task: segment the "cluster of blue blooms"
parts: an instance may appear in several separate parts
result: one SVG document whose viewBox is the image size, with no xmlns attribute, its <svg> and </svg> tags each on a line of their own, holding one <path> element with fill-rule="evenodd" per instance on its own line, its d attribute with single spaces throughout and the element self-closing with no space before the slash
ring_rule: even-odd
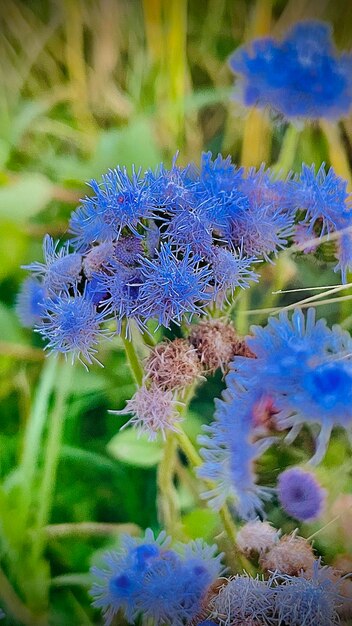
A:
<svg viewBox="0 0 352 626">
<path fill-rule="evenodd" d="M 230 65 L 233 71 L 241 76 L 242 97 L 245 105 L 263 107 L 270 106 L 289 118 L 296 117 L 337 119 L 348 114 L 352 104 L 352 53 L 337 54 L 331 36 L 331 28 L 329 24 L 317 21 L 298 22 L 280 42 L 270 37 L 257 39 L 237 49 L 230 59 Z"/>
<path fill-rule="evenodd" d="M 88 363 L 95 359 L 97 342 L 108 333 L 102 328 L 103 322 L 114 320 L 119 334 L 124 323 L 128 335 L 132 320 L 143 330 L 151 318 L 167 328 L 172 323 L 180 324 L 183 318 L 201 314 L 213 300 L 221 307 L 232 295 L 236 288 L 246 288 L 259 277 L 252 269 L 255 262 L 269 259 L 287 245 L 295 229 L 304 240 L 343 231 L 338 242 L 338 267 L 344 280 L 352 264 L 351 246 L 352 210 L 345 182 L 331 170 L 326 174 L 323 166 L 315 176 L 314 167 L 303 166 L 301 176 L 280 181 L 262 166 L 259 170 L 236 168 L 228 157 L 212 159 L 209 152 L 202 155 L 201 170 L 191 165 L 181 169 L 174 162 L 170 170 L 161 165 L 155 170 L 147 170 L 144 175 L 134 170 L 130 177 L 125 169 L 111 170 L 98 184 L 95 180 L 90 183 L 95 195 L 85 198 L 79 208 L 73 212 L 70 223 L 71 239 L 59 247 L 48 234 L 44 240 L 44 263 L 35 262 L 27 266 L 33 275 L 25 281 L 18 300 L 18 311 L 24 325 L 35 326 L 45 339 L 49 350 L 70 354 Z"/>
<path fill-rule="evenodd" d="M 179 544 L 173 549 L 169 548 L 171 540 L 163 531 L 155 538 L 151 530 L 147 528 L 144 539 L 136 539 L 129 536 L 122 536 L 120 551 L 105 555 L 105 560 L 109 569 L 92 568 L 97 581 L 92 588 L 91 593 L 94 598 L 94 606 L 102 608 L 106 625 L 109 626 L 119 610 L 130 623 L 142 614 L 145 621 L 156 626 L 163 625 L 183 626 L 189 623 L 202 613 L 203 608 L 202 603 L 205 599 L 209 587 L 218 577 L 222 571 L 221 560 L 222 555 L 216 555 L 216 546 L 208 546 L 200 539 L 187 544 Z"/>
<path fill-rule="evenodd" d="M 312 428 L 312 432 L 317 439 L 316 451 L 310 463 L 319 463 L 324 456 L 332 429 L 336 426 L 344 428 L 351 437 L 352 417 L 352 340 L 349 334 L 336 325 L 331 331 L 323 320 L 315 321 L 315 309 L 309 309 L 306 320 L 300 310 L 295 310 L 291 322 L 286 312 L 280 314 L 279 319 L 270 318 L 267 327 L 251 327 L 252 335 L 247 338 L 247 343 L 255 358 L 240 356 L 234 358 L 227 379 L 227 389 L 222 400 L 218 401 L 214 422 L 200 439 L 204 447 L 201 452 L 205 462 L 198 472 L 200 476 L 215 480 L 216 486 L 204 495 L 214 508 L 219 508 L 228 496 L 233 498 L 239 516 L 248 519 L 263 511 L 262 501 L 269 497 L 270 491 L 255 484 L 254 461 L 274 442 L 274 431 L 289 429 L 286 441 L 293 441 L 305 424 Z M 288 488 L 285 492 L 287 510 L 295 510 L 297 495 L 293 488 L 290 500 Z M 306 517 L 312 519 L 321 507 L 321 498 L 316 494 L 316 511 L 310 510 Z M 320 430 L 316 436 L 318 426 Z"/>
</svg>

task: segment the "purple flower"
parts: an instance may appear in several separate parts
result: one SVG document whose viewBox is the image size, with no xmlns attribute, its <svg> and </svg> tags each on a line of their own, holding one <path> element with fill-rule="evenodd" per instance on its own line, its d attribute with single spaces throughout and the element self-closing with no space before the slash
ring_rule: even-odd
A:
<svg viewBox="0 0 352 626">
<path fill-rule="evenodd" d="M 331 28 L 329 24 L 313 20 L 298 23 L 288 32 L 285 38 L 279 41 L 269 37 L 254 40 L 248 45 L 242 46 L 236 50 L 230 59 L 230 66 L 233 71 L 241 76 L 240 86 L 245 106 L 257 106 L 263 108 L 269 105 L 287 117 L 322 118 L 338 119 L 349 112 L 352 102 L 352 55 L 347 53 L 337 54 L 331 38 Z"/>
<path fill-rule="evenodd" d="M 255 258 L 247 258 L 243 256 L 241 250 L 237 253 L 234 251 L 232 252 L 222 247 L 217 247 L 213 246 L 212 255 L 210 259 L 212 264 L 212 271 L 214 279 L 214 287 L 217 303 L 221 306 L 224 300 L 226 300 L 228 290 L 232 292 L 238 287 L 243 288 L 249 288 L 249 281 L 257 282 L 259 277 L 254 271 L 250 269 L 251 265 L 255 262 Z"/>
<path fill-rule="evenodd" d="M 319 484 L 314 475 L 299 468 L 291 468 L 286 470 L 279 475 L 278 486 L 278 495 L 280 503 L 283 508 L 290 516 L 303 522 L 309 522 L 313 521 L 321 516 L 325 504 L 326 492 Z"/>
<path fill-rule="evenodd" d="M 264 626 L 273 624 L 273 615 L 275 603 L 275 592 L 266 581 L 246 575 L 236 575 L 227 582 L 220 590 L 217 596 L 214 597 L 211 602 L 211 617 L 218 619 L 221 625 L 242 626 L 245 624 L 259 624 Z"/>
</svg>

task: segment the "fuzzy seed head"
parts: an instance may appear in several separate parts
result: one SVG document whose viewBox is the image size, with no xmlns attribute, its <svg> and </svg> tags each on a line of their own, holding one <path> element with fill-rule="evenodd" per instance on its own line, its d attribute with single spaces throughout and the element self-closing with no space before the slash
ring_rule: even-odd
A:
<svg viewBox="0 0 352 626">
<path fill-rule="evenodd" d="M 243 340 L 238 337 L 232 325 L 221 320 L 205 320 L 196 325 L 192 330 L 189 337 L 190 343 L 194 346 L 197 351 L 203 366 L 208 372 L 213 372 L 220 367 L 223 372 L 226 369 L 229 363 L 235 355 L 248 356 L 247 351 L 249 351 Z"/>
<path fill-rule="evenodd" d="M 197 352 L 193 346 L 191 346 L 187 340 L 178 338 L 171 342 L 164 342 L 156 346 L 152 351 L 146 363 L 146 372 L 148 377 L 158 386 L 164 389 L 183 389 L 195 382 L 201 371 L 201 366 Z"/>
<path fill-rule="evenodd" d="M 275 571 L 284 573 L 290 576 L 294 576 L 299 575 L 302 570 L 305 571 L 312 568 L 316 559 L 313 554 L 312 547 L 304 538 L 293 535 L 284 536 L 265 553 L 260 556 L 260 566 L 266 571 Z"/>
<path fill-rule="evenodd" d="M 237 545 L 242 552 L 248 555 L 255 553 L 262 554 L 274 547 L 278 540 L 278 534 L 280 533 L 267 522 L 263 522 L 259 520 L 255 520 L 247 523 L 240 529 L 237 535 Z"/>
<path fill-rule="evenodd" d="M 134 416 L 122 427 L 124 428 L 131 424 L 137 427 L 138 434 L 147 434 L 150 441 L 155 440 L 160 431 L 165 440 L 166 431 L 170 430 L 177 432 L 177 425 L 182 419 L 177 411 L 177 407 L 180 403 L 174 400 L 172 392 L 168 390 L 164 390 L 153 383 L 149 388 L 144 385 L 139 388 L 131 399 L 127 401 L 125 409 L 118 411 L 111 411 L 111 413 L 120 414 L 125 414 L 129 413 Z"/>
</svg>

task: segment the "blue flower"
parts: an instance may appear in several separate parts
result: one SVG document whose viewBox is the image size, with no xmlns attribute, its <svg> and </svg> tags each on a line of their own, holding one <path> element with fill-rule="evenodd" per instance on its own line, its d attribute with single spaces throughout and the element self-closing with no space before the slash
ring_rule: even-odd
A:
<svg viewBox="0 0 352 626">
<path fill-rule="evenodd" d="M 279 625 L 287 622 L 291 626 L 332 626 L 341 623 L 336 609 L 341 605 L 341 597 L 339 593 L 339 583 L 334 582 L 324 568 L 321 567 L 319 561 L 315 561 L 312 576 L 309 580 L 305 575 L 293 576 L 277 574 L 272 581 L 278 584 L 275 595 L 275 608 Z"/>
<path fill-rule="evenodd" d="M 46 295 L 46 290 L 42 283 L 38 280 L 36 278 L 28 277 L 23 283 L 17 298 L 16 309 L 17 314 L 23 325 L 30 328 L 40 321 L 42 312 L 42 304 L 44 303 Z"/>
<path fill-rule="evenodd" d="M 172 251 L 170 244 L 164 243 L 161 248 L 155 260 L 151 260 L 145 257 L 141 258 L 140 270 L 143 277 L 143 282 L 139 291 L 139 304 L 136 308 L 135 312 L 145 318 L 156 318 L 160 324 L 169 327 L 171 322 L 179 324 L 184 314 L 200 314 L 211 297 L 207 290 L 209 285 L 211 271 L 207 265 L 201 265 L 202 257 L 192 253 L 190 247 L 180 251 Z"/>
<path fill-rule="evenodd" d="M 126 618 L 130 621 L 134 620 L 141 614 L 157 626 L 164 624 L 175 626 L 184 626 L 197 616 L 202 607 L 202 602 L 209 587 L 221 571 L 220 559 L 222 555 L 215 556 L 215 546 L 207 546 L 200 540 L 191 543 L 188 547 L 181 544 L 175 547 L 177 551 L 167 549 L 170 541 L 163 532 L 155 540 L 153 533 L 148 528 L 144 540 L 125 539 L 120 552 L 106 555 L 105 560 L 110 570 L 93 569 L 93 573 L 101 580 L 92 586 L 91 595 L 95 598 L 93 605 L 102 608 L 106 626 L 110 625 L 118 610 L 122 609 Z"/>
<path fill-rule="evenodd" d="M 352 340 L 349 335 L 337 326 L 331 330 L 327 328 L 325 320 L 315 321 L 315 309 L 309 309 L 305 323 L 302 311 L 296 310 L 290 322 L 286 312 L 280 314 L 279 319 L 270 318 L 266 328 L 256 327 L 251 328 L 253 335 L 247 338 L 247 344 L 257 358 L 235 357 L 227 380 L 231 392 L 244 387 L 250 396 L 261 387 L 272 397 L 276 411 L 275 422 L 279 429 L 290 429 L 287 440 L 292 441 L 305 423 L 312 425 L 320 425 L 321 430 L 317 438 L 316 452 L 311 462 L 319 462 L 325 453 L 332 429 L 335 425 L 349 429 L 352 423 Z"/>
<path fill-rule="evenodd" d="M 98 313 L 95 305 L 90 297 L 75 290 L 73 295 L 66 291 L 58 295 L 52 295 L 46 298 L 42 307 L 41 320 L 36 329 L 48 342 L 45 348 L 51 352 L 58 352 L 72 355 L 72 361 L 76 358 L 84 364 L 85 360 L 89 365 L 94 361 L 98 362 L 95 356 L 97 352 L 96 346 L 100 338 L 108 333 L 100 327 L 105 317 L 103 312 Z"/>
<path fill-rule="evenodd" d="M 77 249 L 85 250 L 93 243 L 99 243 L 116 240 L 120 237 L 122 231 L 125 227 L 136 236 L 140 236 L 138 229 L 143 220 L 152 216 L 152 207 L 147 186 L 141 177 L 140 172 L 133 169 L 131 178 L 128 174 L 126 169 L 118 167 L 103 175 L 101 184 L 92 179 L 89 184 L 95 195 L 82 200 L 82 205 L 72 214 L 70 224 L 70 231 L 74 236 L 72 240 Z"/>
<path fill-rule="evenodd" d="M 139 315 L 135 313 L 139 300 L 140 287 L 143 281 L 140 270 L 131 268 L 129 269 L 120 263 L 111 261 L 110 266 L 105 273 L 99 273 L 94 276 L 97 282 L 96 289 L 98 293 L 104 294 L 103 304 L 106 316 L 115 319 L 117 324 L 117 332 L 121 333 L 122 322 L 125 320 L 127 324 L 126 330 L 128 335 L 131 319 L 135 320 L 140 327 L 144 327 Z"/>
<path fill-rule="evenodd" d="M 287 117 L 324 118 L 337 119 L 348 114 L 352 103 L 352 55 L 347 53 L 337 54 L 331 38 L 331 28 L 326 22 L 311 21 L 297 23 L 281 42 L 269 37 L 254 40 L 248 45 L 242 46 L 236 50 L 230 59 L 230 66 L 233 71 L 241 76 L 240 83 L 244 105 L 251 106 L 265 107 L 268 105 L 277 110 Z"/>
<path fill-rule="evenodd" d="M 257 428 L 255 417 L 255 403 L 252 397 L 227 389 L 224 395 L 224 400 L 216 400 L 215 422 L 209 426 L 203 427 L 206 434 L 199 437 L 199 441 L 204 447 L 199 450 L 204 462 L 198 471 L 199 477 L 214 481 L 215 485 L 202 495 L 215 510 L 219 510 L 224 503 L 229 498 L 239 516 L 245 519 L 251 519 L 263 513 L 263 500 L 269 499 L 271 491 L 256 484 L 255 479 L 254 465 L 255 461 L 273 443 L 274 438 L 257 439 L 260 432 Z"/>
<path fill-rule="evenodd" d="M 314 165 L 309 167 L 303 163 L 301 174 L 297 186 L 297 193 L 298 207 L 306 212 L 302 225 L 306 225 L 308 237 L 314 238 L 318 228 L 318 237 L 329 235 L 334 232 L 343 231 L 337 241 L 337 256 L 339 263 L 334 270 L 342 272 L 342 282 L 347 282 L 347 271 L 352 268 L 352 197 L 347 191 L 347 181 L 337 176 L 332 168 L 325 172 L 325 167 L 323 163 L 316 174 Z"/>
<path fill-rule="evenodd" d="M 41 278 L 46 289 L 59 292 L 75 284 L 79 277 L 82 265 L 82 256 L 78 253 L 69 253 L 69 242 L 67 242 L 57 251 L 57 245 L 50 236 L 46 235 L 43 241 L 43 247 L 44 263 L 34 262 L 22 268 L 31 270 L 34 275 Z"/>
<path fill-rule="evenodd" d="M 296 519 L 305 522 L 313 521 L 321 516 L 324 507 L 326 496 L 326 492 L 320 485 L 312 473 L 303 470 L 299 468 L 290 468 L 279 474 L 278 485 L 278 497 L 281 505 L 288 514 Z"/>
<path fill-rule="evenodd" d="M 221 306 L 224 300 L 226 300 L 228 291 L 233 292 L 237 287 L 246 288 L 250 286 L 249 281 L 258 281 L 258 275 L 250 268 L 255 260 L 254 258 L 247 258 L 243 256 L 241 249 L 238 253 L 230 251 L 224 248 L 214 246 L 212 250 L 211 262 L 214 281 L 214 287 L 217 303 Z"/>
</svg>

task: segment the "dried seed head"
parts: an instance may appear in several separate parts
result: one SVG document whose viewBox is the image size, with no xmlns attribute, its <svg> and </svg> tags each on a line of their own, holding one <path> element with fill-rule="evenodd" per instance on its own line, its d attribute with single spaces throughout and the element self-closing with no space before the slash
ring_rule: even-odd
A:
<svg viewBox="0 0 352 626">
<path fill-rule="evenodd" d="M 156 346 L 152 351 L 146 363 L 145 371 L 150 379 L 159 387 L 165 389 L 182 389 L 193 383 L 200 376 L 201 370 L 201 366 L 197 352 L 194 347 L 190 345 L 188 341 L 184 339 L 176 339 L 171 342 L 164 342 Z"/>
<path fill-rule="evenodd" d="M 194 346 L 198 353 L 203 366 L 208 372 L 213 372 L 218 368 L 224 371 L 233 357 L 237 355 L 249 357 L 253 355 L 242 338 L 238 337 L 232 325 L 227 322 L 218 319 L 216 320 L 205 320 L 193 327 L 189 337 L 190 343 Z"/>
<path fill-rule="evenodd" d="M 260 557 L 260 564 L 263 570 L 270 571 L 277 571 L 292 576 L 296 576 L 301 572 L 312 568 L 315 559 L 311 545 L 303 538 L 292 535 L 285 535 L 267 552 Z"/>
<path fill-rule="evenodd" d="M 279 532 L 267 522 L 263 522 L 259 520 L 247 522 L 240 530 L 237 535 L 237 544 L 239 549 L 244 553 L 248 555 L 255 553 L 262 554 L 273 547 L 278 541 Z"/>
<path fill-rule="evenodd" d="M 140 434 L 147 434 L 150 440 L 155 440 L 159 431 L 165 439 L 167 430 L 178 431 L 177 424 L 182 420 L 176 406 L 183 403 L 175 401 L 172 392 L 164 390 L 154 384 L 149 387 L 143 386 L 139 387 L 133 397 L 127 401 L 125 409 L 117 411 L 108 411 L 117 415 L 131 413 L 133 416 L 122 428 L 131 424 L 135 426 Z"/>
</svg>

